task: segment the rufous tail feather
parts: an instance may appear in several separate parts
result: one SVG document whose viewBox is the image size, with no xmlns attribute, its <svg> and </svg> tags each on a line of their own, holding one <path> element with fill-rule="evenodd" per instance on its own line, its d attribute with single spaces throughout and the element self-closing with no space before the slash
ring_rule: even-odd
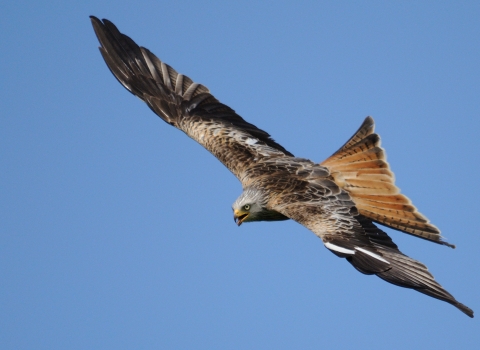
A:
<svg viewBox="0 0 480 350">
<path fill-rule="evenodd" d="M 405 195 L 401 194 L 399 189 L 395 184 L 395 179 L 387 161 L 385 151 L 381 146 L 380 136 L 374 132 L 374 121 L 372 117 L 367 117 L 358 130 L 339 150 L 321 164 L 329 169 L 336 183 L 350 194 L 358 209 L 359 213 L 380 224 L 441 244 L 454 248 L 455 246 L 442 240 L 439 229 L 428 221 L 417 209 Z"/>
</svg>

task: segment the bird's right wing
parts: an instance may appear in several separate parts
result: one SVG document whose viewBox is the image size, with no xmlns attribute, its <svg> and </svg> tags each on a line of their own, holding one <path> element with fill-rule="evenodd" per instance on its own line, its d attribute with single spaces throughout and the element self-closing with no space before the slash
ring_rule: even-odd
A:
<svg viewBox="0 0 480 350">
<path fill-rule="evenodd" d="M 403 287 L 410 288 L 430 296 L 450 303 L 472 318 L 474 312 L 466 306 L 460 303 L 436 281 L 425 265 L 403 254 L 389 236 L 373 224 L 372 220 L 359 213 L 351 196 L 347 191 L 339 187 L 330 177 L 327 168 L 297 158 L 295 163 L 291 159 L 266 161 L 265 166 L 269 168 L 269 176 L 263 178 L 262 188 L 270 193 L 269 207 L 285 216 L 298 222 L 320 237 L 327 248 L 336 255 L 345 259 L 359 271 L 365 274 L 374 274 L 388 282 Z M 290 176 L 283 169 L 288 167 Z"/>
<path fill-rule="evenodd" d="M 219 102 L 209 91 L 205 86 L 195 83 L 188 77 L 178 73 L 171 67 L 160 60 L 146 48 L 140 47 L 129 37 L 119 32 L 113 23 L 105 19 L 101 21 L 95 17 L 91 16 L 92 24 L 101 46 L 100 51 L 111 72 L 125 88 L 145 102 L 159 116 L 165 121 L 183 131 L 189 136 L 198 142 L 214 155 L 230 170 L 239 178 L 245 169 L 262 158 L 293 156 L 289 152 L 271 138 L 269 134 L 244 120 L 229 107 Z"/>
<path fill-rule="evenodd" d="M 474 316 L 473 310 L 458 301 L 436 281 L 425 265 L 403 254 L 387 234 L 374 225 L 370 219 L 359 215 L 356 218 L 364 230 L 360 243 L 348 236 L 338 237 L 325 236 L 324 241 L 327 248 L 332 251 L 335 255 L 346 258 L 357 270 L 365 274 L 374 274 L 388 282 L 401 287 L 410 288 L 434 298 L 444 301 L 453 305 L 470 317 Z M 348 250 L 348 253 L 338 253 L 338 247 Z M 364 237 L 368 238 L 370 244 L 366 245 L 362 242 Z"/>
<path fill-rule="evenodd" d="M 339 257 L 344 258 L 359 271 L 365 274 L 374 274 L 388 282 L 401 287 L 410 288 L 427 295 L 452 304 L 470 317 L 473 317 L 473 311 L 463 304 L 459 302 L 436 281 L 425 265 L 403 254 L 389 236 L 373 224 L 371 219 L 359 214 L 345 191 L 325 182 L 324 186 L 316 186 L 303 192 L 308 195 L 303 196 L 296 192 L 294 201 L 290 200 L 287 195 L 282 203 L 278 201 L 275 210 L 305 226 L 321 238 L 326 248 Z"/>
</svg>

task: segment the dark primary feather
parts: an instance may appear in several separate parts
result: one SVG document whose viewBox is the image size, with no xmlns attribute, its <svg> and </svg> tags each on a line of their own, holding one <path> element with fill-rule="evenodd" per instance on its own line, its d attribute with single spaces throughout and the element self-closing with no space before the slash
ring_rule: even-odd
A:
<svg viewBox="0 0 480 350">
<path fill-rule="evenodd" d="M 376 251 L 382 255 L 390 264 L 391 268 L 375 274 L 379 277 L 390 283 L 406 288 L 410 288 L 427 295 L 447 302 L 455 306 L 470 317 L 473 317 L 473 310 L 459 302 L 438 283 L 436 281 L 425 265 L 401 253 L 388 235 L 377 227 L 368 219 L 360 215 L 356 218 L 362 226 L 366 235 Z"/>
<path fill-rule="evenodd" d="M 355 252 L 354 254 L 347 254 L 326 247 L 339 257 L 344 258 L 359 271 L 365 274 L 374 274 L 388 282 L 403 287 L 413 289 L 419 292 L 452 304 L 470 317 L 473 317 L 473 311 L 463 304 L 459 302 L 436 281 L 425 265 L 403 254 L 389 236 L 373 224 L 371 220 L 357 213 L 352 201 L 350 208 L 348 205 L 349 201 L 344 197 L 345 192 L 341 191 L 338 195 L 327 191 L 312 190 L 307 184 L 304 192 L 308 196 L 295 195 L 295 202 L 291 202 L 288 198 L 283 204 L 277 202 L 276 208 L 280 213 L 297 221 L 321 237 L 324 243 L 330 243 L 338 247 Z M 323 196 L 328 205 L 321 207 L 315 204 Z M 372 253 L 380 257 L 380 259 L 365 252 L 366 251 Z"/>
<path fill-rule="evenodd" d="M 205 86 L 194 83 L 190 78 L 178 73 L 171 67 L 160 60 L 147 49 L 140 47 L 131 39 L 118 31 L 114 24 L 107 20 L 102 21 L 92 16 L 91 18 L 94 29 L 101 45 L 100 51 L 111 72 L 126 89 L 146 102 L 149 107 L 166 122 L 180 129 L 204 146 L 221 161 L 238 177 L 251 164 L 264 157 L 292 156 L 289 152 L 271 138 L 269 134 L 249 123 L 236 114 L 234 110 L 218 101 Z"/>
<path fill-rule="evenodd" d="M 327 160 L 320 165 L 303 158 L 296 158 L 271 138 L 269 134 L 242 119 L 234 110 L 218 101 L 206 87 L 177 72 L 154 55 L 147 49 L 139 46 L 107 20 L 102 21 L 92 16 L 91 20 L 97 37 L 101 44 L 100 51 L 111 72 L 126 89 L 141 99 L 163 120 L 181 130 L 198 142 L 214 155 L 238 177 L 244 187 L 252 191 L 260 191 L 265 199 L 266 211 L 276 220 L 290 218 L 300 223 L 318 235 L 333 253 L 347 260 L 359 271 L 366 274 L 374 274 L 393 284 L 412 289 L 452 304 L 473 318 L 473 311 L 459 302 L 436 282 L 425 266 L 401 253 L 388 235 L 374 225 L 371 220 L 441 244 L 450 245 L 441 240 L 440 231 L 423 217 L 405 196 L 400 194 L 394 183 L 394 177 L 386 161 L 385 152 L 380 146 L 380 137 L 374 133 L 373 119 L 368 117 L 351 139 Z"/>
<path fill-rule="evenodd" d="M 470 317 L 473 317 L 473 311 L 458 301 L 439 284 L 435 280 L 425 265 L 401 253 L 397 246 L 388 235 L 373 224 L 372 220 L 358 213 L 356 206 L 350 195 L 339 187 L 327 176 L 321 176 L 322 172 L 324 168 L 320 166 L 314 166 L 318 171 L 311 170 L 309 174 L 318 174 L 319 176 L 305 176 L 306 169 L 300 170 L 302 162 L 297 165 L 297 172 L 292 172 L 294 164 L 289 164 L 289 174 L 296 173 L 298 176 L 288 176 L 280 173 L 285 169 L 274 165 L 283 161 L 280 159 L 262 162 L 270 165 L 270 173 L 276 174 L 281 181 L 272 181 L 272 176 L 257 178 L 253 185 L 268 189 L 273 193 L 283 194 L 271 197 L 270 207 L 300 223 L 318 235 L 324 242 L 355 253 L 351 254 L 328 248 L 337 256 L 344 258 L 359 271 L 365 274 L 374 274 L 388 282 L 402 287 L 409 288 L 452 304 Z M 302 167 L 306 167 L 305 161 Z"/>
</svg>

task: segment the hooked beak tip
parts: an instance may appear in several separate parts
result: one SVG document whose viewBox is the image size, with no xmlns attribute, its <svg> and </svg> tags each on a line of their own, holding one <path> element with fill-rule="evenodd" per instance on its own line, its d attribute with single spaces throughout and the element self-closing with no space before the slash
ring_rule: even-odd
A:
<svg viewBox="0 0 480 350">
<path fill-rule="evenodd" d="M 236 226 L 240 226 L 243 222 L 244 220 L 248 215 L 249 214 L 236 215 L 240 213 L 235 213 L 234 216 L 234 222 L 238 225 Z"/>
<path fill-rule="evenodd" d="M 239 217 L 234 216 L 234 222 L 238 225 L 236 226 L 240 226 L 242 223 L 242 222 Z"/>
</svg>

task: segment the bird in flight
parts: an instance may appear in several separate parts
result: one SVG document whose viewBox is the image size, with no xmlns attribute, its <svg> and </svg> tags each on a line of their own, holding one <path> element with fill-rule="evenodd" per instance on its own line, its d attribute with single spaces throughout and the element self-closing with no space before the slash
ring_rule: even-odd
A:
<svg viewBox="0 0 480 350">
<path fill-rule="evenodd" d="M 167 123 L 181 130 L 204 147 L 223 163 L 241 182 L 243 191 L 233 204 L 234 221 L 239 225 L 245 222 L 264 221 L 295 220 L 316 234 L 333 254 L 348 261 L 359 272 L 369 275 L 374 274 L 391 284 L 412 289 L 451 304 L 472 318 L 474 311 L 458 301 L 436 281 L 425 265 L 403 254 L 389 236 L 375 225 L 379 224 L 440 244 L 455 247 L 443 240 L 437 227 L 430 223 L 395 185 L 393 175 L 380 142 L 380 136 L 374 132 L 374 119 L 368 116 L 358 130 L 339 150 L 320 164 L 295 156 L 271 138 L 269 134 L 246 121 L 232 109 L 218 101 L 206 87 L 177 72 L 144 47 L 140 47 L 130 38 L 120 32 L 112 22 L 91 16 L 92 25 L 100 44 L 100 51 L 110 71 L 125 88 L 146 103 L 151 110 Z"/>
</svg>

